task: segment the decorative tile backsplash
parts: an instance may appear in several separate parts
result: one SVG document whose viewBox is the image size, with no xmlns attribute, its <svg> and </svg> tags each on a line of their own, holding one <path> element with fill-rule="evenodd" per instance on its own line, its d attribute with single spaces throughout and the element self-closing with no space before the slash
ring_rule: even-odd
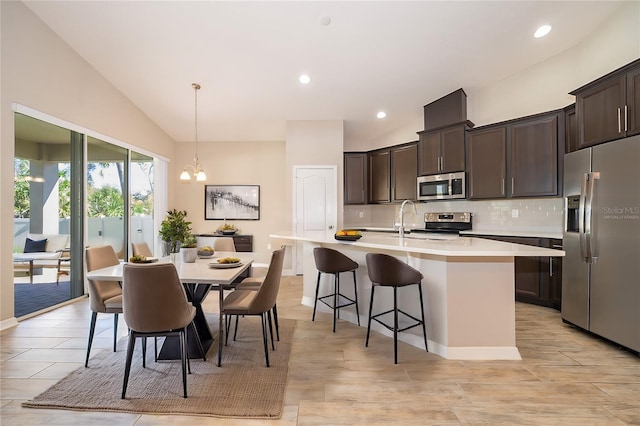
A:
<svg viewBox="0 0 640 426">
<path fill-rule="evenodd" d="M 417 216 L 409 203 L 405 207 L 405 227 L 424 227 L 424 213 L 431 212 L 473 212 L 473 231 L 517 231 L 562 232 L 564 203 L 563 198 L 541 198 L 539 199 L 522 199 L 475 201 L 464 200 L 415 203 Z M 390 228 L 399 222 L 400 204 L 391 204 L 387 205 L 354 205 L 344 206 L 344 227 L 371 227 Z"/>
</svg>

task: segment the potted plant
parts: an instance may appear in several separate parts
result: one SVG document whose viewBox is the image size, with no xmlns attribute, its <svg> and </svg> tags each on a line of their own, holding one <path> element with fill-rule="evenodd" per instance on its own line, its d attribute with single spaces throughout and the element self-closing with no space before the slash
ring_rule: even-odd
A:
<svg viewBox="0 0 640 426">
<path fill-rule="evenodd" d="M 161 223 L 161 227 L 159 231 L 160 236 L 164 243 L 165 255 L 173 253 L 178 253 L 184 241 L 191 236 L 191 222 L 186 220 L 187 212 L 174 209 L 167 212 L 167 215 Z"/>
<path fill-rule="evenodd" d="M 198 253 L 197 244 L 197 240 L 195 236 L 190 234 L 184 239 L 182 243 L 182 247 L 180 252 L 182 257 L 182 261 L 186 263 L 194 263 L 197 257 L 197 251 Z"/>
</svg>

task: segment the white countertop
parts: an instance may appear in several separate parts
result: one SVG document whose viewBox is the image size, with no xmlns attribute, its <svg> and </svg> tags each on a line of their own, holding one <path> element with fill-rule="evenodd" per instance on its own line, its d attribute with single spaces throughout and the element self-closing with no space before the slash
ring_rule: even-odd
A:
<svg viewBox="0 0 640 426">
<path fill-rule="evenodd" d="M 364 232 L 362 238 L 353 242 L 335 240 L 333 233 L 320 237 L 304 237 L 285 232 L 273 234 L 269 237 L 287 240 L 305 241 L 329 244 L 344 244 L 358 247 L 435 255 L 439 256 L 462 257 L 468 256 L 477 257 L 493 257 L 546 256 L 561 257 L 565 255 L 565 251 L 552 249 L 508 243 L 479 238 L 461 236 L 457 238 L 447 239 L 431 239 L 429 235 L 421 234 L 409 235 L 401 240 L 396 234 L 380 232 Z"/>
</svg>

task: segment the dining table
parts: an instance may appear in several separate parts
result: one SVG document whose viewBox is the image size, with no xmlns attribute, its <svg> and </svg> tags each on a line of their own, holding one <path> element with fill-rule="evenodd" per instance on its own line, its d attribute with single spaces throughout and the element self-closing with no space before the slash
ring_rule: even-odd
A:
<svg viewBox="0 0 640 426">
<path fill-rule="evenodd" d="M 219 295 L 219 307 L 223 304 L 225 290 L 233 290 L 237 284 L 236 279 L 251 266 L 254 260 L 252 253 L 242 252 L 215 252 L 215 255 L 209 258 L 199 258 L 193 263 L 180 262 L 178 256 L 168 256 L 148 261 L 143 265 L 152 265 L 157 262 L 174 264 L 180 280 L 184 287 L 188 299 L 196 309 L 194 324 L 203 347 L 205 355 L 213 343 L 214 338 L 201 305 L 211 290 L 218 291 Z M 115 281 L 123 282 L 123 267 L 126 262 L 120 262 L 119 264 L 87 272 L 86 278 L 90 280 Z M 158 360 L 165 360 L 180 359 L 180 350 L 179 337 L 166 337 L 158 356 Z M 191 359 L 203 358 L 191 327 L 188 328 L 188 354 Z M 218 315 L 219 326 L 218 339 L 218 366 L 220 366 L 224 328 L 222 315 Z M 241 260 L 235 264 L 218 264 L 218 258 L 233 257 Z"/>
</svg>

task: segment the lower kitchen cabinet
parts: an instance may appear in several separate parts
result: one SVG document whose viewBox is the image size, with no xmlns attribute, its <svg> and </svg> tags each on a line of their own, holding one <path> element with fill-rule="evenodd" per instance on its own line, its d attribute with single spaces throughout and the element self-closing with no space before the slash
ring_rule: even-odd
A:
<svg viewBox="0 0 640 426">
<path fill-rule="evenodd" d="M 516 301 L 555 308 L 559 310 L 561 305 L 562 267 L 562 257 L 516 257 L 514 261 L 515 265 L 515 297 Z M 549 248 L 562 249 L 562 240 L 545 238 L 527 237 L 512 237 L 483 235 L 478 237 L 505 242 Z"/>
</svg>

